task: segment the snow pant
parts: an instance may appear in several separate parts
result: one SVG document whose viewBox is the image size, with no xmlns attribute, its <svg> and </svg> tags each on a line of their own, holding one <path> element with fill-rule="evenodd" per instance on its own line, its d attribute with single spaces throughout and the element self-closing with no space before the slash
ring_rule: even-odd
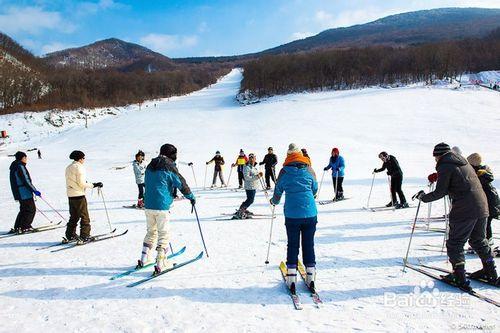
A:
<svg viewBox="0 0 500 333">
<path fill-rule="evenodd" d="M 220 180 L 222 185 L 225 185 L 225 182 L 223 176 L 223 171 L 221 170 L 214 169 L 213 179 L 212 184 L 212 186 L 215 186 L 216 184 L 216 180 L 218 176 Z"/>
<path fill-rule="evenodd" d="M 265 179 L 266 185 L 268 188 L 271 187 L 271 184 L 270 182 L 272 179 L 273 183 L 276 183 L 275 173 L 275 169 L 273 168 L 265 168 Z"/>
<path fill-rule="evenodd" d="M 240 210 L 245 210 L 253 204 L 255 198 L 256 192 L 256 190 L 246 190 L 246 194 L 247 198 L 240 206 Z"/>
<path fill-rule="evenodd" d="M 401 175 L 394 175 L 396 176 L 391 176 L 391 183 L 390 187 L 392 199 L 392 203 L 397 203 L 396 192 L 399 197 L 401 205 L 402 204 L 406 203 L 406 199 L 402 190 L 402 186 L 403 176 Z"/>
<path fill-rule="evenodd" d="M 154 243 L 157 243 L 157 250 L 159 246 L 160 247 L 167 250 L 168 246 L 170 237 L 170 212 L 166 210 L 156 210 L 146 209 L 145 212 L 147 223 L 147 232 L 145 237 L 143 243 L 151 246 L 151 249 Z"/>
<path fill-rule="evenodd" d="M 238 170 L 238 178 L 239 186 L 242 187 L 243 185 L 244 176 L 243 171 Z"/>
<path fill-rule="evenodd" d="M 20 205 L 20 209 L 15 221 L 14 228 L 15 230 L 22 229 L 26 229 L 30 228 L 34 219 L 36 212 L 36 208 L 35 203 L 33 198 L 23 200 L 19 200 Z"/>
<path fill-rule="evenodd" d="M 450 220 L 449 227 L 449 237 L 446 242 L 447 252 L 450 262 L 454 267 L 458 264 L 465 264 L 464 247 L 465 243 L 468 241 L 470 245 L 479 256 L 483 262 L 492 256 L 491 249 L 486 238 L 486 228 L 487 218 L 467 218 L 465 219 Z"/>
<path fill-rule="evenodd" d="M 300 243 L 300 239 L 302 238 L 302 253 L 304 266 L 309 267 L 315 267 L 314 235 L 316 230 L 317 216 L 313 217 L 305 218 L 291 218 L 285 217 L 285 223 L 288 241 L 287 246 L 287 260 L 286 264 L 288 268 L 296 268 L 298 263 L 298 259 Z"/>
<path fill-rule="evenodd" d="M 76 230 L 78 222 L 80 221 L 80 237 L 85 238 L 90 236 L 91 227 L 87 204 L 86 196 L 81 196 L 77 197 L 69 197 L 69 209 L 70 217 L 67 225 L 66 234 L 66 238 L 73 238 L 76 234 Z"/>
<path fill-rule="evenodd" d="M 487 220 L 486 233 L 486 237 L 489 241 L 493 236 L 492 229 L 492 223 L 493 217 L 489 216 Z"/>
<path fill-rule="evenodd" d="M 332 179 L 333 181 L 334 191 L 336 194 L 336 198 L 337 198 L 343 195 L 343 183 L 344 177 L 335 177 L 335 175 Z"/>
<path fill-rule="evenodd" d="M 144 198 L 144 192 L 145 184 L 143 183 L 141 184 L 137 184 L 139 193 L 138 196 L 138 198 L 139 200 Z"/>
</svg>

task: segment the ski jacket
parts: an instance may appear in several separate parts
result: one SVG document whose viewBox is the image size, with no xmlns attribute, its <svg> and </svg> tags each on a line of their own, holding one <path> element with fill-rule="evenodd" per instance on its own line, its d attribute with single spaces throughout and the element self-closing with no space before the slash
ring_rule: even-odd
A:
<svg viewBox="0 0 500 333">
<path fill-rule="evenodd" d="M 189 199 L 194 199 L 194 197 L 184 178 L 180 174 L 173 161 L 165 156 L 161 155 L 151 160 L 146 169 L 145 176 L 145 188 L 144 201 L 146 209 L 155 210 L 169 210 L 174 199 L 173 196 L 174 189 L 179 189 L 184 196 Z"/>
<path fill-rule="evenodd" d="M 219 155 L 215 155 L 208 163 L 209 164 L 213 162 L 215 163 L 215 171 L 220 171 L 222 170 L 222 166 L 226 163 L 225 162 L 223 157 Z"/>
<path fill-rule="evenodd" d="M 30 175 L 24 163 L 16 160 L 10 166 L 10 183 L 12 192 L 15 200 L 24 200 L 28 199 L 33 198 L 33 194 L 36 189 L 33 185 Z"/>
<path fill-rule="evenodd" d="M 425 195 L 420 199 L 424 202 L 429 202 L 438 200 L 442 198 L 448 194 L 451 200 L 450 222 L 466 219 L 474 219 L 483 218 L 488 216 L 488 206 L 486 197 L 475 171 L 465 158 L 450 152 L 441 157 L 435 166 L 438 174 L 438 178 L 435 190 Z"/>
<path fill-rule="evenodd" d="M 243 172 L 244 168 L 246 165 L 248 161 L 248 159 L 246 155 L 242 156 L 238 156 L 238 157 L 235 164 L 237 165 L 237 171 L 239 172 Z"/>
<path fill-rule="evenodd" d="M 72 197 L 76 197 L 85 196 L 86 189 L 94 187 L 92 183 L 88 183 L 86 180 L 86 171 L 83 165 L 80 162 L 74 161 L 65 169 L 66 186 L 67 196 L 71 198 Z"/>
<path fill-rule="evenodd" d="M 381 172 L 387 169 L 387 174 L 392 177 L 395 176 L 400 176 L 404 175 L 397 160 L 394 156 L 390 155 L 389 156 L 389 160 L 383 163 L 382 167 L 380 169 L 376 169 L 375 172 Z"/>
<path fill-rule="evenodd" d="M 475 169 L 481 184 L 486 196 L 488 204 L 489 216 L 498 219 L 500 215 L 500 199 L 498 193 L 496 189 L 493 185 L 494 177 L 489 167 L 485 166 L 480 166 L 477 168 L 473 168 Z"/>
<path fill-rule="evenodd" d="M 273 170 L 277 164 L 278 163 L 277 158 L 278 157 L 274 154 L 266 154 L 262 162 L 259 163 L 259 165 L 264 165 L 266 170 Z"/>
<path fill-rule="evenodd" d="M 245 190 L 256 190 L 261 186 L 259 178 L 259 172 L 257 168 L 249 163 L 247 163 L 243 170 L 244 180 L 245 180 L 244 185 Z"/>
<path fill-rule="evenodd" d="M 344 177 L 345 164 L 344 160 L 342 156 L 338 155 L 339 156 L 331 156 L 329 162 L 329 163 L 326 168 L 327 170 L 332 169 L 332 177 L 336 177 L 336 176 L 340 177 Z"/>
<path fill-rule="evenodd" d="M 271 200 L 276 206 L 280 202 L 282 194 L 286 193 L 284 208 L 284 214 L 286 218 L 298 219 L 314 217 L 317 216 L 317 209 L 314 197 L 318 189 L 318 186 L 315 174 L 311 167 L 299 159 L 295 160 L 286 158 L 290 161 L 280 170 L 273 196 Z"/>
<path fill-rule="evenodd" d="M 136 181 L 136 184 L 144 184 L 144 181 L 146 166 L 144 163 L 140 163 L 136 160 L 134 160 L 132 164 L 133 164 L 133 169 Z"/>
</svg>

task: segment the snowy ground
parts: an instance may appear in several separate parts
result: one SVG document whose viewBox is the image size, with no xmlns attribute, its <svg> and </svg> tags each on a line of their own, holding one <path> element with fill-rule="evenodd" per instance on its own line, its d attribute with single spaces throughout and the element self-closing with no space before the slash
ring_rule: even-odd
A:
<svg viewBox="0 0 500 333">
<path fill-rule="evenodd" d="M 415 209 L 374 213 L 364 210 L 371 182 L 371 170 L 381 165 L 376 155 L 383 149 L 397 156 L 405 173 L 404 190 L 408 197 L 425 187 L 427 174 L 433 171 L 432 147 L 441 140 L 460 147 L 467 154 L 478 151 L 494 170 L 500 170 L 498 150 L 500 97 L 497 92 L 484 89 L 410 88 L 374 89 L 281 96 L 255 105 L 239 107 L 234 99 L 242 75 L 235 70 L 216 85 L 185 97 L 159 102 L 158 107 L 129 112 L 94 123 L 87 129 L 75 125 L 58 134 L 9 145 L 0 161 L 0 230 L 9 230 L 18 211 L 8 185 L 9 153 L 33 147 L 41 148 L 44 157 L 41 161 L 31 154 L 28 166 L 35 183 L 50 203 L 67 215 L 64 179 L 64 169 L 69 162 L 68 155 L 75 148 L 87 153 L 86 165 L 90 181 L 102 181 L 112 224 L 119 230 L 130 230 L 124 237 L 57 253 L 35 249 L 59 240 L 63 232 L 59 230 L 0 240 L 0 331 L 155 332 L 165 331 L 186 332 L 254 332 L 297 331 L 328 332 L 351 331 L 423 331 L 434 332 L 473 329 L 499 331 L 498 308 L 440 284 L 428 285 L 432 281 L 415 272 L 402 273 L 401 260 L 405 253 Z M 319 180 L 333 146 L 338 146 L 347 163 L 345 191 L 350 200 L 333 205 L 321 206 L 316 241 L 319 292 L 325 303 L 321 309 L 314 309 L 305 292 L 301 293 L 305 308 L 302 312 L 294 310 L 283 284 L 277 265 L 285 257 L 286 241 L 281 205 L 274 229 L 270 265 L 265 265 L 269 220 L 239 221 L 215 221 L 218 214 L 232 212 L 243 199 L 244 193 L 225 190 L 202 191 L 205 163 L 219 149 L 230 163 L 241 147 L 263 158 L 268 146 L 273 146 L 282 163 L 289 141 L 308 148 Z M 144 212 L 121 208 L 137 197 L 130 162 L 138 148 L 144 150 L 151 158 L 166 141 L 175 144 L 179 150 L 179 168 L 197 193 L 199 211 L 210 257 L 137 288 L 125 288 L 127 284 L 150 273 L 138 274 L 111 282 L 108 277 L 133 265 L 138 257 L 145 230 Z M 175 249 L 187 244 L 185 259 L 197 254 L 202 248 L 196 223 L 187 202 L 179 201 L 173 209 L 172 242 Z M 442 244 L 442 234 L 417 231 L 410 256 L 446 267 L 446 257 L 440 253 L 420 250 L 423 244 Z M 101 197 L 88 192 L 94 233 L 106 232 L 108 227 Z M 389 200 L 386 176 L 378 174 L 370 205 L 386 204 Z M 261 191 L 252 209 L 259 213 L 269 213 L 269 208 Z M 322 200 L 330 198 L 333 192 L 331 178 L 327 174 L 320 195 Z M 478 290 L 500 301 L 500 293 L 492 288 L 474 283 Z M 469 255 L 467 267 L 472 270 L 480 266 L 479 260 Z M 58 219 L 42 201 L 37 206 L 54 219 Z M 198 187 L 186 162 L 194 161 Z M 433 207 L 433 215 L 440 215 L 444 209 L 440 203 Z M 39 213 L 34 225 L 47 223 Z M 232 174 L 231 185 L 235 186 L 236 176 Z M 428 214 L 423 206 L 421 216 Z"/>
</svg>

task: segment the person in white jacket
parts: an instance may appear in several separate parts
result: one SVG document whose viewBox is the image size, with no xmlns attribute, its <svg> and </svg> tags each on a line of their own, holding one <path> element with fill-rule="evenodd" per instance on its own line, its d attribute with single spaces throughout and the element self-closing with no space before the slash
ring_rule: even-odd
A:
<svg viewBox="0 0 500 333">
<path fill-rule="evenodd" d="M 74 161 L 66 168 L 65 174 L 67 195 L 69 200 L 69 210 L 70 216 L 66 231 L 66 237 L 67 241 L 79 238 L 83 241 L 87 241 L 90 237 L 91 226 L 90 225 L 90 221 L 85 194 L 86 189 L 95 187 L 100 188 L 104 186 L 101 182 L 93 183 L 88 183 L 86 180 L 86 172 L 84 167 L 85 155 L 83 152 L 77 150 L 72 152 L 69 157 Z M 80 237 L 76 233 L 76 228 L 79 220 L 80 222 Z"/>
<path fill-rule="evenodd" d="M 248 209 L 253 203 L 255 199 L 256 191 L 259 187 L 260 179 L 263 175 L 263 173 L 258 171 L 257 166 L 256 158 L 255 154 L 251 153 L 248 157 L 249 159 L 243 170 L 244 180 L 244 186 L 246 193 L 247 198 L 240 206 L 240 207 L 234 215 L 232 219 L 245 219 L 252 214 Z"/>
<path fill-rule="evenodd" d="M 145 174 L 146 166 L 143 162 L 145 157 L 144 151 L 139 150 L 139 152 L 135 155 L 135 159 L 133 162 L 133 169 L 137 186 L 138 186 L 138 192 L 139 190 L 137 208 L 144 208 L 144 202 Z"/>
</svg>

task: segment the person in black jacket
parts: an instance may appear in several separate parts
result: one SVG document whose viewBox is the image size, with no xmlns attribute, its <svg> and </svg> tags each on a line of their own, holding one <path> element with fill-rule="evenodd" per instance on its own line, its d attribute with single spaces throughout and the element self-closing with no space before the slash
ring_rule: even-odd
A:
<svg viewBox="0 0 500 333">
<path fill-rule="evenodd" d="M 387 173 L 390 177 L 390 189 L 392 198 L 390 202 L 385 206 L 388 207 L 395 206 L 395 208 L 409 208 L 406 199 L 402 190 L 403 173 L 397 160 L 394 156 L 390 155 L 386 152 L 381 152 L 378 156 L 383 162 L 382 168 L 377 169 L 376 167 L 373 171 L 375 173 L 381 172 L 387 169 Z M 399 195 L 400 203 L 397 202 L 396 193 Z"/>
<path fill-rule="evenodd" d="M 20 210 L 15 221 L 15 226 L 9 231 L 12 233 L 20 233 L 32 231 L 32 225 L 36 212 L 36 207 L 33 194 L 40 197 L 41 193 L 34 187 L 29 173 L 26 167 L 27 161 L 27 155 L 23 152 L 18 151 L 15 155 L 15 160 L 10 167 L 10 184 L 14 199 L 20 203 Z"/>
<path fill-rule="evenodd" d="M 449 146 L 443 142 L 434 146 L 433 155 L 436 160 L 436 169 L 438 174 L 436 187 L 434 191 L 427 194 L 421 191 L 414 196 L 425 203 L 438 200 L 447 195 L 451 198 L 451 210 L 449 216 L 449 234 L 446 244 L 449 260 L 453 267 L 453 272 L 445 277 L 449 282 L 468 288 L 470 282 L 466 280 L 464 246 L 467 240 L 481 259 L 483 266 L 482 270 L 472 273 L 471 276 L 484 278 L 498 284 L 498 278 L 492 253 L 485 234 L 488 211 L 487 199 L 480 182 L 474 170 L 465 158 L 452 152 Z"/>
<path fill-rule="evenodd" d="M 226 187 L 225 181 L 223 176 L 222 167 L 225 163 L 224 159 L 221 155 L 220 151 L 216 151 L 215 155 L 210 161 L 206 162 L 207 165 L 213 162 L 215 163 L 213 177 L 213 181 L 211 187 L 212 188 L 216 187 L 216 183 L 217 177 L 219 177 L 221 182 L 221 187 Z"/>
<path fill-rule="evenodd" d="M 259 163 L 259 165 L 264 165 L 265 167 L 265 178 L 267 189 L 267 190 L 271 189 L 270 179 L 271 180 L 272 178 L 273 183 L 276 183 L 275 170 L 275 166 L 277 165 L 278 161 L 277 162 L 277 157 L 273 152 L 273 148 L 269 146 L 268 150 L 268 154 L 266 154 L 262 162 Z"/>
</svg>

